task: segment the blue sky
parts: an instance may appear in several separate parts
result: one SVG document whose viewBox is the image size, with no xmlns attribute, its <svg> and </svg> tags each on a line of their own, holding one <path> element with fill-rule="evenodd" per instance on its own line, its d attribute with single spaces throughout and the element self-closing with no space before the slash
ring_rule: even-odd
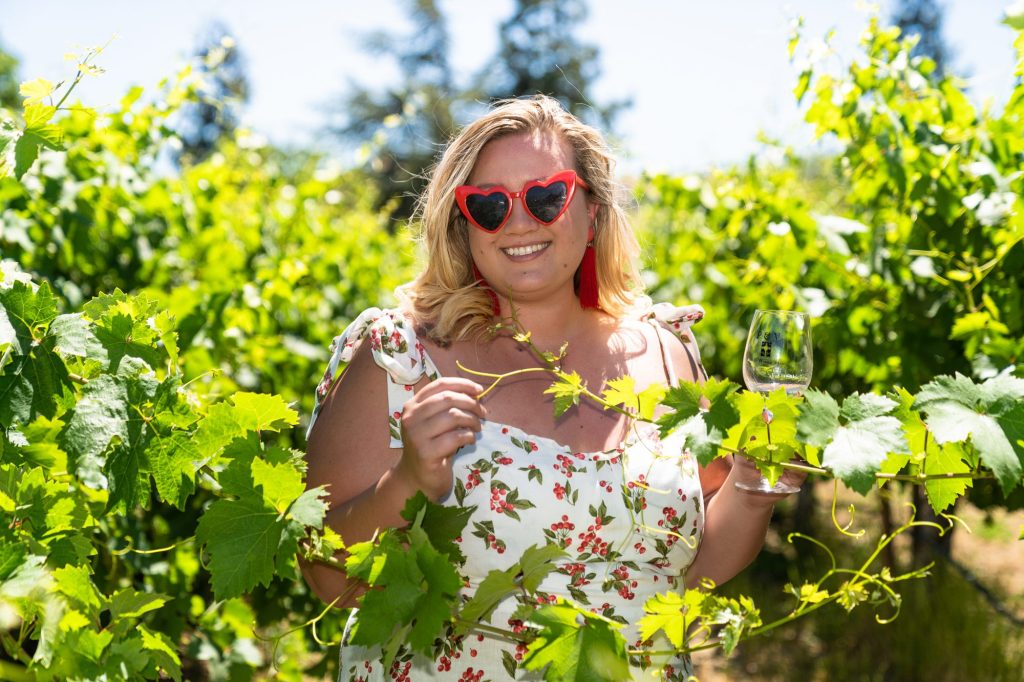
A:
<svg viewBox="0 0 1024 682">
<path fill-rule="evenodd" d="M 850 60 L 867 19 L 855 0 L 590 1 L 590 17 L 577 34 L 600 48 L 603 73 L 595 88 L 599 102 L 631 96 L 635 106 L 620 117 L 618 149 L 624 174 L 644 169 L 683 172 L 739 162 L 759 148 L 756 135 L 761 130 L 802 150 L 811 144 L 811 136 L 791 95 L 796 73 L 785 52 L 793 16 L 805 17 L 804 39 L 818 40 L 835 28 L 833 65 Z M 62 55 L 84 45 L 103 44 L 117 34 L 98 62 L 107 73 L 80 86 L 81 100 L 97 108 L 116 101 L 133 83 L 152 91 L 161 78 L 173 74 L 193 48 L 208 21 L 219 19 L 231 28 L 247 61 L 253 94 L 243 122 L 276 142 L 318 144 L 316 136 L 333 101 L 351 79 L 368 84 L 396 78 L 395 69 L 372 61 L 358 49 L 360 32 L 406 24 L 400 0 L 380 0 L 370 3 L 347 0 L 283 3 L 258 0 L 143 2 L 139 0 L 0 2 L 0 44 L 20 58 L 22 79 L 43 77 L 56 81 L 70 73 Z M 1014 59 L 1010 30 L 998 23 L 1009 0 L 946 0 L 945 36 L 956 55 L 954 70 L 969 74 L 970 94 L 979 103 L 991 97 L 997 107 L 1010 92 Z M 498 23 L 511 12 L 512 1 L 440 0 L 450 22 L 454 65 L 462 78 L 477 70 L 496 49 Z M 881 2 L 883 18 L 892 2 Z"/>
</svg>

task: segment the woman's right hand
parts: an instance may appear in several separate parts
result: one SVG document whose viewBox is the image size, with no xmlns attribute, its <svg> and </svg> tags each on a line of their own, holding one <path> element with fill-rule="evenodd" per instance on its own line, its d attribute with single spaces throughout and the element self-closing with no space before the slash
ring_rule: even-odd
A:
<svg viewBox="0 0 1024 682">
<path fill-rule="evenodd" d="M 453 377 L 442 377 L 430 383 L 418 392 L 404 405 L 401 422 L 403 454 L 395 469 L 413 488 L 421 490 L 432 500 L 436 501 L 447 495 L 453 485 L 452 458 L 458 449 L 475 441 L 477 432 L 481 431 L 481 421 L 486 415 L 486 410 L 476 397 L 485 389 L 480 385 L 468 379 Z"/>
</svg>

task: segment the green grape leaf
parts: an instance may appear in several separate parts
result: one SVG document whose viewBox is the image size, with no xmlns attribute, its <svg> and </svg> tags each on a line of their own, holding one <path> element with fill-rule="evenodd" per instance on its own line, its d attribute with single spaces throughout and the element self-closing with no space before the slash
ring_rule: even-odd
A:
<svg viewBox="0 0 1024 682">
<path fill-rule="evenodd" d="M 874 394 L 865 394 L 855 393 L 844 399 L 839 415 L 845 423 L 863 421 L 876 417 L 887 415 L 899 405 L 889 398 Z"/>
<path fill-rule="evenodd" d="M 52 417 L 56 416 L 58 405 L 66 403 L 73 393 L 67 371 L 61 358 L 53 351 L 54 339 L 45 336 L 45 329 L 56 316 L 57 310 L 56 300 L 48 284 L 44 283 L 35 290 L 25 282 L 16 281 L 9 289 L 0 289 L 0 307 L 4 308 L 8 324 L 14 331 L 14 338 L 8 342 L 15 351 L 13 363 L 4 368 L 0 378 L 0 424 L 9 425 L 28 422 L 38 414 Z M 4 334 L 10 338 L 9 330 Z"/>
<path fill-rule="evenodd" d="M 970 472 L 970 468 L 963 459 L 963 451 L 961 445 L 955 442 L 944 443 L 941 447 L 935 446 L 929 447 L 924 466 L 924 474 L 933 475 Z M 943 480 L 926 480 L 925 485 L 926 493 L 930 504 L 936 514 L 943 512 L 955 503 L 974 482 L 969 477 Z"/>
<path fill-rule="evenodd" d="M 46 126 L 56 114 L 57 110 L 56 106 L 45 105 L 37 101 L 32 101 L 38 99 L 32 95 L 29 95 L 29 100 L 25 102 L 23 116 L 27 129 L 37 129 Z M 31 85 L 28 83 L 24 83 L 23 85 Z"/>
<path fill-rule="evenodd" d="M 665 396 L 667 389 L 663 384 L 653 383 L 637 394 L 635 380 L 630 374 L 622 377 L 608 381 L 607 387 L 602 395 L 603 400 L 612 405 L 617 405 L 637 415 L 642 419 L 648 420 L 652 419 L 657 406 Z M 606 405 L 604 409 L 609 409 Z"/>
<path fill-rule="evenodd" d="M 483 622 L 489 622 L 492 614 L 497 605 L 510 596 L 518 592 L 520 588 L 516 578 L 519 567 L 515 566 L 509 569 L 503 570 L 493 569 L 479 584 L 472 598 L 464 604 L 460 612 L 461 619 L 470 623 Z M 464 629 L 468 630 L 472 626 L 466 625 Z"/>
<path fill-rule="evenodd" d="M 630 374 L 625 376 L 610 380 L 606 382 L 607 388 L 603 391 L 602 396 L 603 400 L 612 405 L 620 406 L 628 410 L 636 410 L 638 406 L 636 391 L 635 380 Z M 607 406 L 603 409 L 609 409 Z"/>
<path fill-rule="evenodd" d="M 177 431 L 165 438 L 154 438 L 147 447 L 146 456 L 160 498 L 182 511 L 185 503 L 195 490 L 195 478 L 200 455 L 186 432 Z"/>
<path fill-rule="evenodd" d="M 819 447 L 824 446 L 821 458 L 822 465 L 828 468 L 847 485 L 864 495 L 875 485 L 875 475 L 892 452 L 901 454 L 909 452 L 901 421 L 890 413 L 900 405 L 888 397 L 855 393 L 845 399 L 841 408 L 826 394 L 816 391 L 808 391 L 798 419 L 798 433 L 800 440 Z"/>
<path fill-rule="evenodd" d="M 743 595 L 736 599 L 718 598 L 715 611 L 709 619 L 714 623 L 724 626 L 720 633 L 723 653 L 730 656 L 742 638 L 744 632 L 758 627 L 763 623 L 759 613 L 750 597 Z"/>
<path fill-rule="evenodd" d="M 685 382 L 668 389 L 661 403 L 672 410 L 661 417 L 657 420 L 661 436 L 665 437 L 675 430 L 679 425 L 685 423 L 694 416 L 700 414 L 702 392 L 700 386 L 692 382 Z"/>
<path fill-rule="evenodd" d="M 424 577 L 424 589 L 415 606 L 415 618 L 408 636 L 408 642 L 414 651 L 431 654 L 435 637 L 443 635 L 443 628 L 451 619 L 454 601 L 462 585 L 462 579 L 448 557 L 437 551 L 431 544 L 425 532 L 419 528 L 414 528 L 409 531 L 410 545 L 415 551 L 417 564 Z"/>
<path fill-rule="evenodd" d="M 638 622 L 639 631 L 641 640 L 645 641 L 652 638 L 659 630 L 663 631 L 668 639 L 674 647 L 681 649 L 686 638 L 686 630 L 685 605 L 683 595 L 675 592 L 656 593 L 644 603 L 645 615 Z"/>
<path fill-rule="evenodd" d="M 90 517 L 89 511 L 79 496 L 65 495 L 48 500 L 45 510 L 45 525 L 48 536 L 67 531 L 79 531 L 88 525 L 95 525 L 87 523 Z"/>
<path fill-rule="evenodd" d="M 243 429 L 249 431 L 279 431 L 285 426 L 295 426 L 298 422 L 298 414 L 280 396 L 245 392 L 240 392 L 232 395 L 231 400 L 235 408 L 234 417 L 237 424 Z"/>
<path fill-rule="evenodd" d="M 121 312 L 111 315 L 105 315 L 95 322 L 94 331 L 95 336 L 105 349 L 108 355 L 108 367 L 111 372 L 121 372 L 120 366 L 123 359 L 127 357 L 142 359 L 150 368 L 160 367 L 161 362 L 159 353 L 153 345 L 156 334 L 149 326 L 145 318 L 133 318 Z"/>
<path fill-rule="evenodd" d="M 645 420 L 649 420 L 653 419 L 654 413 L 666 394 L 668 389 L 664 384 L 658 383 L 653 383 L 648 386 L 636 396 L 638 405 L 637 413 L 640 418 Z"/>
<path fill-rule="evenodd" d="M 6 580 L 24 561 L 27 553 L 27 549 L 22 541 L 14 540 L 0 539 L 0 582 Z"/>
<path fill-rule="evenodd" d="M 48 539 L 48 562 L 53 566 L 77 565 L 85 563 L 96 551 L 89 538 L 79 533 L 61 535 Z"/>
<path fill-rule="evenodd" d="M 284 513 L 289 507 L 305 490 L 303 471 L 299 470 L 292 461 L 285 461 L 272 463 L 260 458 L 254 458 L 251 464 L 252 481 L 255 487 L 262 489 L 264 500 L 269 503 L 280 513 Z"/>
<path fill-rule="evenodd" d="M 15 143 L 15 176 L 19 181 L 31 167 L 38 157 L 40 146 L 55 150 L 62 149 L 62 132 L 60 127 L 55 125 L 28 126 Z"/>
<path fill-rule="evenodd" d="M 129 433 L 129 440 L 115 444 L 108 456 L 103 470 L 107 477 L 109 493 L 107 510 L 118 510 L 118 513 L 124 513 L 138 506 L 149 509 L 150 491 L 149 474 L 144 456 L 144 451 L 152 437 L 152 432 L 147 429 L 145 435 Z M 129 423 L 129 432 L 135 430 Z M 131 401 L 133 405 L 139 404 L 135 401 Z"/>
<path fill-rule="evenodd" d="M 422 514 L 419 524 L 430 539 L 432 545 L 439 551 L 449 556 L 452 561 L 460 564 L 465 560 L 457 541 L 476 508 L 475 506 L 459 507 L 440 505 L 430 502 L 420 490 L 415 495 L 409 499 L 401 513 L 402 518 L 411 524 Z"/>
<path fill-rule="evenodd" d="M 74 388 L 67 369 L 61 357 L 53 351 L 54 339 L 48 337 L 40 344 L 33 348 L 22 371 L 22 376 L 30 382 L 33 388 L 31 418 L 41 415 L 51 418 L 56 417 L 58 413 L 71 406 L 74 400 Z"/>
<path fill-rule="evenodd" d="M 120 637 L 111 643 L 110 652 L 105 661 L 107 666 L 116 670 L 127 679 L 146 679 L 144 672 L 150 663 L 150 659 L 145 652 L 142 636 L 132 632 L 128 637 Z M 152 679 L 158 675 L 154 667 L 148 677 Z"/>
<path fill-rule="evenodd" d="M 541 607 L 531 616 L 531 622 L 540 629 L 535 640 L 529 644 L 522 666 L 529 670 L 539 670 L 545 667 L 544 680 L 568 681 L 631 680 L 626 653 L 626 643 L 620 631 L 622 625 L 601 616 L 587 612 L 559 599 L 557 603 Z"/>
<path fill-rule="evenodd" d="M 65 644 L 79 656 L 83 656 L 93 662 L 99 662 L 104 652 L 113 639 L 113 633 L 108 630 L 99 631 L 88 629 L 81 629 L 68 634 Z"/>
<path fill-rule="evenodd" d="M 125 443 L 128 438 L 128 421 L 129 405 L 126 385 L 123 378 L 109 375 L 100 375 L 83 387 L 81 397 L 66 419 L 67 424 L 61 436 L 60 445 L 68 454 L 71 469 L 85 485 L 95 489 L 106 489 L 109 483 L 103 473 L 104 455 L 113 438 Z"/>
<path fill-rule="evenodd" d="M 569 556 L 559 544 L 546 544 L 541 546 L 532 545 L 525 550 L 518 564 L 521 575 L 520 579 L 525 590 L 530 594 L 534 594 L 544 579 L 557 567 L 555 562 Z"/>
<path fill-rule="evenodd" d="M 72 608 L 68 608 L 60 619 L 59 628 L 62 632 L 71 632 L 81 630 L 90 626 L 90 620 L 80 612 Z"/>
<path fill-rule="evenodd" d="M 734 383 L 712 378 L 702 385 L 692 382 L 684 382 L 668 391 L 661 403 L 673 409 L 657 420 L 660 434 L 663 438 L 674 432 L 685 433 L 684 447 L 690 450 L 703 467 L 715 458 L 726 435 L 739 421 L 740 415 L 734 403 L 740 400 L 735 396 L 738 386 Z M 701 405 L 706 401 L 706 411 Z M 755 396 L 759 402 L 761 397 Z"/>
<path fill-rule="evenodd" d="M 180 375 L 170 374 L 156 388 L 152 399 L 153 405 L 154 427 L 159 433 L 166 433 L 165 429 L 187 429 L 197 422 L 198 416 L 190 403 L 190 399 L 182 387 Z"/>
<path fill-rule="evenodd" d="M 831 439 L 840 425 L 839 417 L 840 411 L 838 403 L 828 394 L 811 388 L 804 394 L 805 402 L 799 407 L 798 430 L 798 438 L 802 442 L 823 448 Z"/>
<path fill-rule="evenodd" d="M 109 361 L 109 356 L 105 348 L 92 332 L 90 322 L 79 313 L 62 315 L 55 318 L 49 327 L 48 334 L 54 337 L 56 341 L 54 348 L 56 352 L 66 357 L 70 356 L 86 358 L 107 365 Z"/>
<path fill-rule="evenodd" d="M 716 431 L 724 436 L 740 419 L 739 412 L 734 404 L 739 385 L 727 380 L 721 380 L 711 377 L 701 387 L 703 395 L 708 401 L 708 408 L 705 414 L 705 420 L 711 428 L 710 431 Z"/>
<path fill-rule="evenodd" d="M 351 641 L 356 644 L 382 644 L 385 650 L 386 668 L 399 643 L 406 641 L 417 651 L 430 654 L 435 639 L 450 620 L 454 602 L 462 584 L 461 578 L 449 558 L 436 550 L 423 529 L 414 524 L 409 530 L 387 530 L 380 534 L 376 542 L 359 543 L 350 547 L 346 563 L 346 573 L 365 582 L 372 588 L 360 597 L 358 617 L 353 626 Z"/>
<path fill-rule="evenodd" d="M 248 592 L 258 584 L 269 585 L 275 571 L 275 557 L 281 544 L 285 524 L 276 510 L 257 496 L 243 496 L 236 500 L 216 500 L 200 518 L 196 530 L 196 539 L 200 545 L 205 545 L 210 555 L 209 565 L 216 599 L 235 597 Z"/>
<path fill-rule="evenodd" d="M 822 458 L 822 465 L 828 468 L 854 490 L 865 495 L 875 484 L 875 474 L 891 452 L 907 452 L 907 445 L 899 420 L 889 415 L 862 420 L 839 428 L 830 443 L 825 447 Z"/>
<path fill-rule="evenodd" d="M 706 421 L 699 415 L 695 415 L 674 427 L 674 433 L 679 433 L 684 435 L 683 447 L 691 452 L 701 466 L 706 466 L 718 455 L 718 447 L 722 441 L 720 434 L 709 432 Z"/>
<path fill-rule="evenodd" d="M 48 283 L 44 282 L 37 287 L 29 283 L 16 280 L 9 289 L 0 289 L 0 305 L 5 309 L 9 324 L 12 326 L 18 338 L 24 342 L 18 351 L 23 354 L 27 353 L 29 342 L 43 336 L 42 331 L 57 317 L 58 311 L 57 299 Z"/>
<path fill-rule="evenodd" d="M 61 419 L 50 419 L 41 415 L 24 427 L 23 434 L 28 444 L 17 448 L 17 454 L 21 459 L 22 464 L 29 467 L 40 466 L 50 470 L 67 471 L 67 455 L 57 444 L 58 438 L 65 425 Z"/>
<path fill-rule="evenodd" d="M 89 569 L 85 566 L 76 566 L 71 565 L 53 570 L 53 576 L 57 590 L 85 610 L 90 617 L 96 616 L 103 606 L 104 599 L 92 581 Z"/>
<path fill-rule="evenodd" d="M 1024 447 L 1019 442 L 1024 430 L 1024 408 L 1019 401 L 1024 398 L 1024 380 L 1008 375 L 1000 375 L 979 385 L 958 373 L 952 378 L 945 376 L 939 377 L 923 387 L 916 397 L 916 404 L 926 416 L 925 422 L 938 443 L 962 442 L 970 438 L 983 463 L 993 471 L 1004 493 L 1008 494 L 1019 484 L 1024 466 Z"/>
<path fill-rule="evenodd" d="M 161 594 L 141 592 L 131 588 L 124 588 L 114 593 L 110 598 L 110 615 L 112 622 L 122 618 L 136 618 L 160 608 L 169 601 L 169 597 Z"/>
<path fill-rule="evenodd" d="M 31 81 L 26 81 L 20 84 L 19 90 L 19 94 L 25 98 L 23 104 L 27 106 L 41 103 L 42 100 L 48 97 L 54 92 L 55 88 L 54 84 L 46 79 L 38 78 Z M 53 107 L 47 107 L 52 110 L 47 120 L 56 112 Z"/>
<path fill-rule="evenodd" d="M 543 392 L 554 396 L 554 413 L 556 417 L 560 417 L 571 407 L 578 404 L 580 397 L 586 388 L 586 384 L 576 371 L 571 372 L 573 373 L 562 376 Z"/>
<path fill-rule="evenodd" d="M 360 611 L 352 629 L 351 643 L 369 645 L 387 642 L 401 628 L 411 622 L 423 588 L 424 575 L 418 565 L 415 551 L 408 551 L 400 542 L 395 532 L 386 531 L 379 536 L 377 544 L 371 547 L 369 557 L 353 561 L 358 555 L 354 553 L 346 560 L 346 571 L 379 589 L 371 589 L 359 598 Z M 350 546 L 350 553 L 360 546 Z"/>
<path fill-rule="evenodd" d="M 324 487 L 318 487 L 304 492 L 292 503 L 287 512 L 287 516 L 300 524 L 304 527 L 323 528 L 323 520 L 328 510 L 328 506 L 326 500 L 328 493 Z M 324 532 L 331 531 L 329 527 Z M 339 549 L 343 546 L 339 545 Z"/>
<path fill-rule="evenodd" d="M 306 536 L 306 527 L 291 517 L 285 517 L 276 553 L 275 566 L 276 575 L 289 581 L 298 581 L 300 576 L 297 570 L 296 557 L 299 551 L 298 542 Z"/>
<path fill-rule="evenodd" d="M 152 631 L 141 624 L 136 627 L 142 638 L 143 648 L 155 661 L 158 668 L 164 671 L 176 682 L 182 682 L 180 659 L 173 643 L 164 633 Z"/>
<path fill-rule="evenodd" d="M 169 356 L 172 372 L 178 372 L 178 353 L 177 336 L 174 319 L 170 312 L 165 310 L 157 314 L 152 321 L 160 340 Z"/>
<path fill-rule="evenodd" d="M 200 420 L 192 437 L 193 445 L 205 461 L 212 458 L 237 437 L 244 435 L 244 431 L 235 419 L 233 408 L 224 401 L 210 406 L 205 417 Z"/>
</svg>

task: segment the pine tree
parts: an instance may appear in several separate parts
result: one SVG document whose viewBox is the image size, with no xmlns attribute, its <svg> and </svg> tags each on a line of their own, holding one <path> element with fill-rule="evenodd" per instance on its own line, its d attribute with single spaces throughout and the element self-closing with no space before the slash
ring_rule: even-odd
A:
<svg viewBox="0 0 1024 682">
<path fill-rule="evenodd" d="M 937 75 L 941 76 L 945 74 L 950 66 L 953 56 L 952 52 L 945 43 L 942 34 L 944 9 L 937 0 L 897 0 L 893 9 L 892 20 L 893 24 L 899 27 L 904 35 L 918 35 L 919 41 L 911 54 L 928 57 L 935 62 Z"/>
<path fill-rule="evenodd" d="M 352 82 L 330 129 L 341 140 L 368 146 L 371 154 L 367 170 L 377 186 L 380 194 L 378 208 L 393 201 L 391 216 L 397 219 L 406 218 L 413 212 L 416 197 L 423 188 L 423 174 L 456 127 L 455 112 L 472 94 L 457 91 L 449 58 L 450 41 L 445 19 L 435 0 L 407 0 L 412 29 L 409 33 L 378 32 L 367 38 L 366 48 L 379 58 L 394 60 L 400 68 L 402 79 L 396 86 L 374 90 Z"/>
<path fill-rule="evenodd" d="M 219 22 L 214 22 L 207 27 L 195 53 L 204 82 L 201 92 L 201 101 L 183 106 L 181 121 L 177 129 L 184 145 L 178 159 L 194 163 L 204 160 L 215 148 L 221 138 L 232 133 L 238 125 L 241 108 L 248 99 L 250 89 L 244 61 L 236 42 L 227 26 Z"/>
<path fill-rule="evenodd" d="M 617 113 L 631 105 L 627 99 L 603 105 L 596 104 L 591 89 L 600 75 L 599 50 L 594 45 L 581 42 L 574 32 L 586 20 L 588 12 L 584 0 L 517 0 L 512 14 L 499 28 L 500 44 L 498 53 L 480 73 L 478 87 L 492 100 L 533 95 L 539 93 L 555 97 L 571 112 L 609 131 L 613 129 Z"/>
</svg>

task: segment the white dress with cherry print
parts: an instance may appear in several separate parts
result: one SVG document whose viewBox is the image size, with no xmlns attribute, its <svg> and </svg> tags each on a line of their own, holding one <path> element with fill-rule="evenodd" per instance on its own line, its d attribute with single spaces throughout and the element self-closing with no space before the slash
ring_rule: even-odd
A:
<svg viewBox="0 0 1024 682">
<path fill-rule="evenodd" d="M 466 560 L 461 572 L 467 584 L 462 593 L 469 598 L 490 571 L 507 569 L 529 546 L 556 542 L 571 555 L 540 584 L 542 594 L 562 596 L 625 625 L 622 632 L 631 648 L 670 649 L 667 641 L 640 642 L 636 624 L 643 615 L 643 603 L 655 593 L 682 587 L 682 576 L 694 558 L 703 528 L 703 498 L 695 461 L 674 434 L 661 441 L 655 428 L 639 421 L 619 448 L 598 452 L 576 452 L 549 438 L 531 435 L 514 426 L 485 420 L 474 444 L 461 448 L 453 459 L 454 488 L 441 504 L 475 508 L 460 540 Z M 461 637 L 438 640 L 434 659 L 402 649 L 391 666 L 384 668 L 379 650 L 342 643 L 340 680 L 541 680 L 541 675 L 521 668 L 525 647 L 474 633 Z M 351 359 L 357 344 L 368 338 L 375 361 L 388 375 L 390 447 L 402 448 L 399 423 L 402 408 L 423 376 L 433 380 L 440 376 L 410 323 L 396 311 L 371 308 L 365 311 L 332 342 L 330 363 L 319 386 L 310 431 L 321 404 L 340 368 Z M 704 315 L 700 306 L 675 307 L 657 303 L 643 319 L 664 326 L 690 343 L 688 328 Z M 512 596 L 495 609 L 490 624 L 515 630 L 524 626 L 510 617 L 520 603 Z M 692 672 L 687 656 L 669 660 L 660 679 L 685 680 Z M 635 679 L 651 679 L 647 661 L 635 656 L 630 661 Z"/>
</svg>

